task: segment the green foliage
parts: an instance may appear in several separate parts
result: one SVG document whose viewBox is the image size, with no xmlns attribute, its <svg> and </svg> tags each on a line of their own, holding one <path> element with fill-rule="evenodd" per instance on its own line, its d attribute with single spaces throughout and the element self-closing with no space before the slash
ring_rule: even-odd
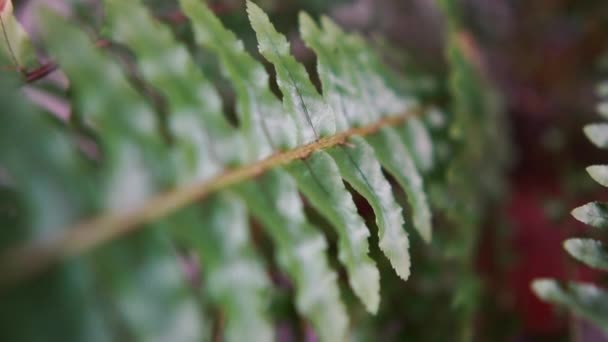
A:
<svg viewBox="0 0 608 342">
<path fill-rule="evenodd" d="M 430 248 L 458 251 L 452 260 L 461 270 L 457 302 L 469 303 L 476 286 L 469 272 L 476 231 L 489 187 L 473 186 L 479 173 L 491 176 L 484 185 L 497 183 L 503 160 L 494 161 L 476 145 L 498 141 L 496 108 L 478 96 L 485 84 L 476 76 L 477 72 L 457 49 L 452 56 L 454 113 L 449 116 L 451 125 L 429 130 L 423 118 L 404 117 L 405 113 L 427 112 L 418 99 L 390 78 L 379 57 L 362 37 L 346 33 L 324 16 L 318 24 L 304 13 L 300 17 L 300 30 L 305 43 L 316 53 L 322 92 L 317 90 L 304 66 L 291 55 L 289 43 L 258 6 L 248 1 L 247 11 L 258 41 L 259 52 L 273 66 L 281 100 L 271 90 L 266 69 L 200 0 L 180 0 L 180 6 L 190 22 L 196 43 L 215 57 L 235 93 L 237 126 L 227 120 L 214 80 L 203 71 L 188 44 L 180 40 L 139 1 L 104 0 L 105 32 L 110 40 L 128 50 L 133 70 L 128 70 L 117 52 L 100 50 L 86 31 L 47 9 L 41 13 L 42 43 L 69 79 L 73 118 L 66 126 L 53 121 L 24 98 L 18 81 L 12 77 L 0 78 L 0 101 L 6 114 L 0 126 L 0 171 L 0 186 L 12 193 L 8 202 L 19 203 L 15 228 L 2 236 L 0 244 L 9 257 L 20 245 L 34 246 L 34 259 L 17 260 L 43 273 L 0 292 L 2 329 L 10 341 L 39 341 L 61 335 L 63 341 L 146 340 L 202 341 L 218 333 L 227 341 L 273 341 L 277 279 L 286 275 L 297 313 L 313 326 L 321 341 L 342 341 L 359 336 L 357 303 L 348 302 L 333 261 L 334 242 L 323 234 L 322 223 L 306 210 L 305 201 L 330 225 L 337 238 L 336 253 L 352 291 L 370 314 L 381 311 L 381 273 L 383 259 L 372 260 L 368 238 L 377 231 L 377 246 L 400 278 L 408 280 L 412 266 L 408 230 L 415 229 Z M 94 231 L 68 227 L 92 216 L 112 217 L 129 214 L 156 201 L 164 190 L 185 191 L 216 182 L 225 174 L 286 155 L 291 151 L 384 122 L 390 122 L 361 136 L 347 135 L 323 150 L 311 149 L 305 156 L 290 159 L 216 190 L 203 199 L 175 207 L 160 219 L 143 220 L 145 226 L 129 226 L 130 221 L 104 221 Z M 432 246 L 431 202 L 459 227 L 454 244 Z M 129 76 L 135 73 L 167 106 L 158 110 Z M 366 220 L 357 209 L 354 192 L 359 194 L 371 205 L 376 221 Z M 110 236 L 108 245 L 79 244 L 86 233 L 98 237 L 97 243 Z M 20 264 L 2 264 L 2 281 L 19 271 Z M 91 154 L 78 147 L 90 143 L 100 150 Z M 431 198 L 426 181 L 430 179 L 439 196 Z M 404 211 L 400 205 L 400 189 L 410 205 Z M 435 144 L 443 142 L 447 151 L 441 158 Z M 9 223 L 10 215 L 1 210 L 0 222 Z M 122 233 L 138 230 L 128 235 L 112 235 L 122 223 Z M 54 266 L 43 262 L 45 257 L 62 263 Z M 402 188 L 393 187 L 383 170 Z M 57 308 L 38 308 L 45 301 Z M 260 225 L 252 228 L 250 216 Z"/>
<path fill-rule="evenodd" d="M 9 0 L 0 2 L 0 25 L 2 29 L 2 37 L 8 44 L 0 44 L 0 55 L 2 55 L 4 60 L 7 60 L 16 65 L 13 65 L 19 69 L 24 68 L 35 62 L 35 52 L 33 47 L 27 34 L 19 22 L 18 22 L 13 14 L 13 8 L 12 1 Z"/>
<path fill-rule="evenodd" d="M 532 289 L 542 300 L 564 306 L 571 310 L 575 313 L 592 321 L 604 330 L 608 332 L 608 291 L 591 284 L 582 284 L 573 282 L 563 285 L 552 279 L 540 279 L 533 282 Z M 592 268 L 602 270 L 608 270 L 608 249 L 604 242 L 587 238 L 572 238 L 564 241 L 564 248 L 574 258 Z M 572 212 L 572 216 L 581 222 L 604 231 L 608 226 L 608 203 L 595 201 L 576 208 Z M 608 149 L 608 123 L 596 123 L 584 126 L 584 131 L 588 138 L 598 147 L 604 149 Z M 603 165 L 595 165 L 587 168 L 587 173 L 602 186 L 608 187 L 607 167 Z M 606 97 L 605 85 L 601 85 L 598 90 L 599 97 Z M 600 115 L 604 117 L 603 105 L 599 105 Z"/>
</svg>

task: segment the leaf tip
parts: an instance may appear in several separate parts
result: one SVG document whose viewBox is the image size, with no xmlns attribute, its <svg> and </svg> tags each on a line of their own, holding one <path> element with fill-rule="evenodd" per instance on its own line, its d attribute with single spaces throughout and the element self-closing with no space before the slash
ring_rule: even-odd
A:
<svg viewBox="0 0 608 342">
<path fill-rule="evenodd" d="M 559 288 L 555 280 L 546 278 L 541 278 L 533 281 L 531 285 L 531 290 L 540 298 L 544 300 L 548 300 L 553 297 L 555 293 L 559 291 Z"/>
</svg>

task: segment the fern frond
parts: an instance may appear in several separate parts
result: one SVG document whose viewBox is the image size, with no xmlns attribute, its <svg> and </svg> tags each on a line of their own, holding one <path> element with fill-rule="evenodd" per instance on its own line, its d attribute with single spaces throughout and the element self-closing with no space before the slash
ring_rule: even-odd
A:
<svg viewBox="0 0 608 342">
<path fill-rule="evenodd" d="M 346 336 L 348 320 L 344 305 L 341 300 L 335 274 L 329 267 L 326 253 L 327 243 L 324 237 L 309 223 L 304 215 L 303 206 L 298 195 L 295 181 L 286 173 L 273 170 L 267 173 L 257 182 L 248 182 L 240 186 L 240 191 L 244 196 L 254 216 L 263 223 L 276 245 L 278 262 L 295 283 L 296 291 L 296 303 L 298 310 L 312 322 L 323 341 L 342 341 Z"/>
<path fill-rule="evenodd" d="M 379 246 L 390 261 L 397 274 L 403 279 L 408 280 L 410 273 L 409 238 L 403 229 L 404 221 L 401 210 L 394 197 L 389 182 L 384 178 L 380 165 L 376 159 L 373 150 L 361 137 L 354 137 L 349 140 L 349 145 L 330 149 L 329 153 L 335 160 L 344 179 L 369 202 L 374 211 L 378 228 Z"/>
<path fill-rule="evenodd" d="M 300 190 L 310 202 L 312 206 L 320 212 L 336 229 L 338 236 L 339 259 L 345 266 L 348 272 L 350 286 L 363 302 L 369 312 L 375 313 L 379 307 L 380 276 L 375 264 L 368 256 L 369 245 L 367 240 L 370 234 L 362 219 L 358 214 L 352 198 L 343 184 L 338 167 L 334 161 L 327 153 L 319 151 L 312 154 L 308 160 L 296 162 L 287 167 L 296 180 Z"/>
<path fill-rule="evenodd" d="M 200 0 L 180 0 L 180 6 L 191 22 L 196 42 L 216 56 L 236 95 L 238 125 L 232 125 L 224 115 L 218 90 L 186 46 L 139 1 L 104 0 L 106 18 L 104 35 L 130 52 L 140 80 L 166 101 L 166 120 L 162 120 L 143 92 L 138 90 L 114 51 L 100 50 L 83 30 L 49 10 L 40 14 L 44 45 L 68 77 L 76 134 L 85 129 L 101 153 L 83 158 L 70 134 L 41 119 L 40 113 L 28 107 L 14 80 L 0 81 L 2 103 L 11 112 L 6 125 L 0 125 L 0 167 L 6 168 L 16 194 L 33 220 L 2 242 L 2 280 L 37 281 L 24 278 L 46 271 L 55 298 L 90 304 L 90 313 L 82 314 L 82 307 L 67 308 L 66 316 L 79 317 L 74 340 L 105 340 L 109 339 L 198 341 L 210 339 L 211 329 L 206 310 L 218 310 L 222 318 L 216 324 L 227 341 L 271 341 L 274 337 L 269 305 L 273 292 L 257 242 L 250 237 L 249 214 L 258 221 L 275 250 L 276 264 L 293 282 L 296 310 L 313 325 L 321 341 L 341 341 L 351 338 L 349 318 L 330 257 L 328 240 L 305 214 L 303 197 L 334 227 L 338 237 L 338 258 L 345 268 L 349 284 L 369 312 L 377 313 L 380 302 L 380 272 L 369 255 L 368 230 L 343 180 L 370 203 L 375 214 L 380 248 L 403 280 L 410 276 L 409 240 L 404 218 L 383 168 L 402 186 L 409 200 L 413 225 L 427 243 L 431 240 L 431 215 L 422 175 L 437 168 L 434 140 L 419 115 L 425 112 L 417 97 L 390 80 L 378 56 L 362 37 L 346 33 L 327 18 L 321 18 L 320 26 L 303 13 L 300 17 L 302 37 L 317 55 L 322 92 L 317 90 L 305 68 L 290 53 L 289 43 L 258 6 L 249 1 L 247 9 L 261 55 L 273 65 L 282 100 L 273 94 L 265 67 L 246 52 L 243 45 Z M 187 277 L 192 262 L 186 256 L 196 255 L 200 282 Z M 27 300 L 28 290 L 10 290 L 15 305 Z M 481 190 L 465 194 L 463 201 L 473 207 Z M 68 226 L 93 214 L 100 217 L 65 230 Z M 473 137 L 485 141 L 487 137 L 476 131 Z M 60 292 L 74 287 L 73 297 Z M 474 223 L 473 213 L 462 221 Z M 474 128 L 485 129 L 485 121 Z"/>
<path fill-rule="evenodd" d="M 552 279 L 537 279 L 531 285 L 533 290 L 539 298 L 547 302 L 565 306 L 576 314 L 586 318 L 595 323 L 600 328 L 608 332 L 608 291 L 591 284 L 571 282 L 563 285 Z M 575 259 L 592 268 L 607 271 L 608 267 L 608 247 L 604 242 L 587 238 L 569 238 L 564 243 L 564 249 Z M 595 201 L 576 208 L 571 212 L 572 216 L 579 221 L 602 231 L 608 227 L 608 203 Z M 608 124 L 602 122 L 584 126 L 584 132 L 589 140 L 598 147 L 602 149 L 608 148 Z M 603 165 L 588 166 L 587 171 L 591 177 L 603 186 L 608 186 L 607 173 L 607 167 Z M 605 96 L 606 90 L 600 87 L 598 92 L 601 97 Z M 598 108 L 600 116 L 605 116 L 601 104 Z"/>
</svg>

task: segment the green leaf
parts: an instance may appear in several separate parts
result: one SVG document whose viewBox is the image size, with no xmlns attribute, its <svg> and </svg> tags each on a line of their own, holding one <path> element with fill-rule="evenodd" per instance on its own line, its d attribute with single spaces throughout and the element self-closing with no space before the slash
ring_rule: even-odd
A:
<svg viewBox="0 0 608 342">
<path fill-rule="evenodd" d="M 575 313 L 592 321 L 604 330 L 608 332 L 608 293 L 592 284 L 584 284 L 570 283 L 566 285 L 559 285 L 556 281 L 548 279 L 540 279 L 534 281 L 532 285 L 532 289 L 542 300 L 553 303 L 565 306 L 574 311 Z"/>
<path fill-rule="evenodd" d="M 98 205 L 112 212 L 120 212 L 141 204 L 171 179 L 166 161 L 167 151 L 160 137 L 156 121 L 152 110 L 127 81 L 118 65 L 102 54 L 82 32 L 54 14 L 46 11 L 41 21 L 50 51 L 62 66 L 78 95 L 75 100 L 76 109 L 83 114 L 83 122 L 100 135 L 105 154 L 104 167 L 105 194 L 104 203 Z M 94 254 L 93 265 L 98 277 L 97 281 L 109 297 L 108 301 L 121 313 L 125 327 L 135 339 L 200 341 L 202 332 L 198 307 L 180 271 L 180 265 L 165 235 L 158 231 L 161 225 L 155 224 L 144 232 L 135 237 L 118 241 Z"/>
<path fill-rule="evenodd" d="M 91 209 L 88 196 L 91 195 L 91 180 L 85 176 L 85 171 L 89 171 L 78 155 L 78 151 L 66 130 L 51 126 L 50 118 L 30 105 L 24 95 L 19 89 L 20 85 L 15 75 L 7 74 L 0 78 L 0 100 L 3 112 L 0 125 L 0 168 L 6 172 L 12 187 L 18 190 L 26 208 L 27 225 L 19 228 L 5 227 L 0 247 L 27 237 L 33 239 L 46 239 L 76 220 L 83 218 L 83 212 Z"/>
<path fill-rule="evenodd" d="M 402 279 L 407 280 L 410 274 L 409 238 L 403 227 L 404 222 L 401 210 L 392 193 L 391 186 L 384 177 L 380 166 L 371 147 L 360 137 L 352 137 L 346 145 L 327 150 L 335 160 L 340 170 L 342 177 L 359 193 L 370 203 L 376 216 L 376 222 L 378 227 L 379 243 L 380 248 L 388 258 L 396 272 Z"/>
<path fill-rule="evenodd" d="M 568 252 L 571 255 L 578 260 L 593 268 L 608 270 L 608 252 L 605 246 L 599 241 L 591 239 L 584 239 L 577 238 L 573 239 L 569 239 L 564 242 L 564 247 Z"/>
<path fill-rule="evenodd" d="M 572 211 L 572 215 L 579 221 L 594 227 L 603 229 L 608 227 L 608 204 L 601 202 L 592 202 L 576 208 Z"/>
<path fill-rule="evenodd" d="M 308 14 L 300 13 L 300 31 L 304 42 L 317 54 L 317 69 L 322 84 L 324 97 L 328 104 L 333 108 L 336 115 L 336 121 L 337 131 L 344 131 L 351 127 L 361 126 L 372 121 L 370 112 L 366 110 L 364 99 L 359 88 L 355 86 L 357 80 L 354 77 L 356 67 L 350 62 L 351 57 L 346 55 L 343 50 L 339 48 L 339 35 L 328 32 L 322 32 Z"/>
<path fill-rule="evenodd" d="M 107 318 L 119 321 L 131 340 L 160 341 L 201 341 L 206 330 L 193 292 L 189 287 L 172 245 L 164 232 L 165 223 L 157 223 L 153 226 L 134 236 L 114 242 L 94 252 L 91 256 L 91 262 L 97 276 L 95 281 L 97 289 L 104 295 L 101 299 L 111 309 L 109 314 L 116 316 Z"/>
<path fill-rule="evenodd" d="M 298 128 L 298 144 L 304 144 L 335 133 L 336 129 L 334 114 L 332 108 L 327 105 L 310 80 L 305 68 L 290 54 L 290 45 L 286 38 L 276 30 L 265 13 L 251 1 L 247 1 L 247 8 L 252 26 L 256 33 L 260 53 L 270 62 L 274 65 L 277 75 L 277 83 L 283 95 L 283 101 L 286 111 L 291 114 Z"/>
<path fill-rule="evenodd" d="M 403 146 L 394 130 L 385 128 L 381 130 L 376 134 L 368 137 L 367 140 L 373 148 L 376 156 L 382 165 L 397 181 L 402 188 L 406 191 L 411 208 L 414 226 L 426 242 L 430 242 L 432 235 L 431 213 L 424 187 L 422 178 L 418 171 L 408 150 Z"/>
<path fill-rule="evenodd" d="M 604 149 L 608 149 L 608 124 L 604 123 L 599 123 L 595 124 L 589 124 L 584 127 L 584 131 L 586 135 L 591 141 L 594 144 L 598 147 Z"/>
<path fill-rule="evenodd" d="M 0 78 L 0 101 L 2 108 L 0 125 L 0 190 L 6 193 L 9 188 L 16 195 L 9 199 L 10 206 L 3 200 L 0 205 L 0 224 L 3 230 L 0 240 L 0 253 L 4 253 L 18 244 L 28 240 L 38 242 L 51 238 L 81 216 L 90 208 L 88 179 L 84 175 L 85 167 L 78 158 L 76 149 L 64 130 L 52 125 L 49 116 L 33 108 L 28 102 L 21 90 L 17 74 L 8 73 Z M 91 275 L 83 260 L 73 260 L 54 268 L 34 280 L 4 287 L 0 291 L 0 322 L 3 340 L 12 341 L 36 342 L 59 336 L 66 341 L 105 341 L 109 339 L 103 326 L 99 308 L 94 304 L 95 294 L 91 289 Z M 9 275 L 17 270 L 8 267 L 2 269 L 1 278 Z M 15 210 L 14 214 L 8 214 L 8 210 Z"/>
<path fill-rule="evenodd" d="M 299 312 L 311 321 L 322 341 L 344 341 L 347 331 L 348 319 L 344 305 L 341 300 L 335 273 L 329 266 L 326 253 L 327 243 L 323 235 L 306 220 L 295 182 L 286 172 L 273 170 L 261 177 L 256 183 L 248 182 L 239 186 L 239 191 L 244 197 L 253 215 L 262 223 L 276 245 L 276 256 L 278 263 L 294 282 L 296 289 L 296 306 Z"/>
<path fill-rule="evenodd" d="M 434 163 L 434 150 L 432 140 L 429 132 L 420 118 L 414 116 L 407 119 L 406 123 L 399 129 L 395 129 L 399 134 L 411 152 L 418 169 L 424 172 L 430 171 L 433 167 Z"/>
<path fill-rule="evenodd" d="M 375 264 L 368 256 L 369 245 L 367 239 L 370 234 L 364 222 L 358 214 L 357 209 L 349 192 L 345 188 L 337 166 L 332 158 L 324 152 L 316 152 L 307 159 L 289 165 L 288 169 L 297 181 L 300 190 L 310 202 L 312 206 L 320 212 L 335 228 L 339 239 L 338 248 L 339 252 L 338 256 L 348 272 L 350 286 L 361 300 L 369 312 L 376 314 L 380 300 L 379 293 L 380 289 L 379 272 Z"/>
<path fill-rule="evenodd" d="M 12 0 L 0 1 L 0 7 L 4 6 L 0 10 L 0 16 L 1 26 L 0 26 L 2 41 L 0 44 L 0 54 L 4 55 L 4 57 L 12 63 L 17 63 L 19 68 L 26 68 L 36 62 L 36 57 L 35 50 L 32 45 L 28 35 L 14 15 Z"/>
<path fill-rule="evenodd" d="M 351 58 L 339 54 L 340 39 L 347 39 L 342 32 L 332 26 L 327 30 L 322 32 L 307 14 L 300 14 L 300 28 L 304 41 L 317 53 L 319 74 L 323 85 L 325 98 L 332 106 L 337 114 L 338 129 L 343 130 L 369 121 L 369 114 L 375 110 L 371 107 L 359 102 L 362 93 L 366 91 L 353 75 L 360 71 L 354 64 L 349 62 Z M 431 235 L 430 212 L 422 184 L 422 179 L 412 162 L 410 154 L 398 137 L 391 129 L 383 129 L 381 134 L 376 138 L 370 138 L 381 164 L 392 174 L 397 178 L 401 186 L 406 190 L 413 208 L 415 226 L 421 233 L 425 240 L 430 241 Z M 375 95 L 372 93 L 367 94 L 371 97 Z"/>
<path fill-rule="evenodd" d="M 275 150 L 289 149 L 296 146 L 297 133 L 294 121 L 283 112 L 282 104 L 271 91 L 269 87 L 269 77 L 263 65 L 246 52 L 242 42 L 236 38 L 234 33 L 226 29 L 220 21 L 203 2 L 196 0 L 181 0 L 181 5 L 185 13 L 192 21 L 197 42 L 207 47 L 217 55 L 224 74 L 231 81 L 236 93 L 237 111 L 240 129 L 243 133 L 247 142 L 249 160 L 258 160 L 268 156 Z"/>
<path fill-rule="evenodd" d="M 357 86 L 362 92 L 364 102 L 370 111 L 369 115 L 375 120 L 383 116 L 392 116 L 403 112 L 415 105 L 417 101 L 411 97 L 405 97 L 398 94 L 392 89 L 383 75 L 390 72 L 385 70 L 379 58 L 373 49 L 369 47 L 363 38 L 357 35 L 348 35 L 343 32 L 341 28 L 334 23 L 328 17 L 321 17 L 321 23 L 324 34 L 333 37 L 336 45 L 343 55 L 351 58 L 339 58 L 344 63 L 349 63 L 348 71 L 350 70 L 355 80 L 352 84 Z"/>
<path fill-rule="evenodd" d="M 155 116 L 153 111 L 127 81 L 120 67 L 113 61 L 102 53 L 82 31 L 51 12 L 44 10 L 40 22 L 50 54 L 55 58 L 69 78 L 74 96 L 74 108 L 77 113 L 81 113 L 81 119 L 85 125 L 98 135 L 104 152 L 105 177 L 103 206 L 114 211 L 124 211 L 140 205 L 163 185 L 167 184 L 170 179 L 171 169 L 166 161 L 167 150 L 160 136 Z"/>
<path fill-rule="evenodd" d="M 205 292 L 209 299 L 221 309 L 225 318 L 225 341 L 273 341 L 273 328 L 267 320 L 267 313 L 271 288 L 262 262 L 251 246 L 246 208 L 239 198 L 229 193 L 219 193 L 206 201 L 199 207 L 190 207 L 173 216 L 169 224 L 176 225 L 173 229 L 185 246 L 193 247 L 199 257 L 202 268 Z"/>
<path fill-rule="evenodd" d="M 137 58 L 137 64 L 145 79 L 165 96 L 170 112 L 168 119 L 169 129 L 175 139 L 174 159 L 179 177 L 195 180 L 206 179 L 216 174 L 225 166 L 244 163 L 244 144 L 240 135 L 229 125 L 222 111 L 221 98 L 210 81 L 205 78 L 200 69 L 194 62 L 187 49 L 176 41 L 168 27 L 158 24 L 148 11 L 139 1 L 104 0 L 107 17 L 107 25 L 113 39 L 125 44 L 133 50 Z"/>
<path fill-rule="evenodd" d="M 603 186 L 608 187 L 608 166 L 606 165 L 592 165 L 594 166 L 590 166 L 586 169 L 590 176 L 597 182 Z"/>
</svg>

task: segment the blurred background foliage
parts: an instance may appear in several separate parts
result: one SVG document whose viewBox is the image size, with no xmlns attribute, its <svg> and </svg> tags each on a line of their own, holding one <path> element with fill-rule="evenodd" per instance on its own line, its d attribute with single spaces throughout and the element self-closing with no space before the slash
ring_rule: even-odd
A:
<svg viewBox="0 0 608 342">
<path fill-rule="evenodd" d="M 513 142 L 512 165 L 501 206 L 490 206 L 479 219 L 482 229 L 473 249 L 475 275 L 463 275 L 457 254 L 445 251 L 458 246 L 458 233 L 442 227 L 443 218 L 438 218 L 436 240 L 430 248 L 417 241 L 412 242 L 413 277 L 404 285 L 378 256 L 379 250 L 371 248 L 382 272 L 383 302 L 375 320 L 362 320 L 363 324 L 373 324 L 381 335 L 361 336 L 362 341 L 375 340 L 450 341 L 456 336 L 468 336 L 480 341 L 603 340 L 601 334 L 590 324 L 540 302 L 531 292 L 529 284 L 533 278 L 546 277 L 603 282 L 599 275 L 569 259 L 560 246 L 567 236 L 591 234 L 568 216 L 569 210 L 591 198 L 608 199 L 584 174 L 584 166 L 608 160 L 582 136 L 581 127 L 595 118 L 595 84 L 607 75 L 598 68 L 602 55 L 608 48 L 608 3 L 604 0 L 495 0 L 455 0 L 458 14 L 471 42 L 470 56 L 481 72 L 495 87 L 508 114 L 508 128 Z M 268 12 L 278 29 L 291 39 L 293 54 L 313 72 L 315 65 L 315 55 L 303 45 L 297 33 L 297 14 L 303 10 L 318 18 L 322 13 L 331 16 L 346 29 L 366 35 L 391 66 L 410 78 L 419 95 L 441 103 L 447 101 L 448 85 L 445 25 L 442 13 L 431 0 L 258 0 L 258 4 Z M 257 53 L 255 38 L 246 16 L 244 0 L 217 0 L 209 1 L 217 16 L 243 40 L 250 52 Z M 169 23 L 182 40 L 193 43 L 191 31 L 176 2 L 171 0 L 145 0 L 161 20 Z M 222 93 L 227 112 L 234 112 L 232 89 L 220 74 L 213 57 L 189 44 L 208 75 L 213 75 Z M 18 16 L 35 38 L 36 24 L 31 13 L 34 6 L 43 3 L 67 9 L 63 0 L 14 0 Z M 101 8 L 97 0 L 77 1 L 81 7 L 80 17 L 92 27 L 101 28 Z M 66 85 L 59 75 L 52 75 L 35 87 L 52 93 Z M 276 302 L 277 310 L 287 316 L 295 314 L 288 300 Z M 67 111 L 61 102 L 40 99 L 58 115 Z M 429 188 L 432 194 L 434 179 L 431 175 Z M 433 203 L 441 202 L 439 193 Z"/>
</svg>

